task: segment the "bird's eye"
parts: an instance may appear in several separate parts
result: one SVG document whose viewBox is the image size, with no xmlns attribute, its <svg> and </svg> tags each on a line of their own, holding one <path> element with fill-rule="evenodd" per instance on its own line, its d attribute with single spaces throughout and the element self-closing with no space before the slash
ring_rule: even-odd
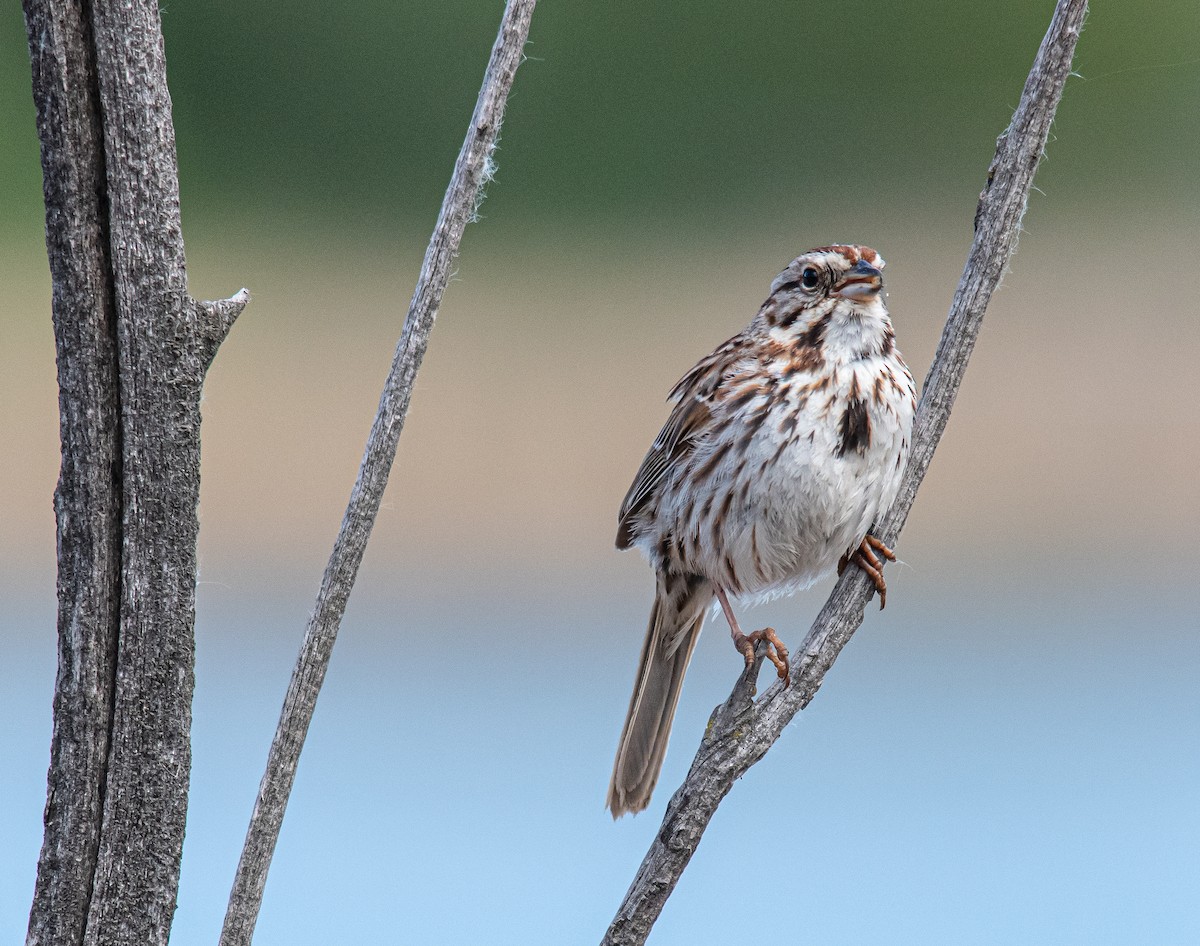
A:
<svg viewBox="0 0 1200 946">
<path fill-rule="evenodd" d="M 819 274 L 817 270 L 811 267 L 806 267 L 801 274 L 801 284 L 804 289 L 809 290 L 815 289 L 819 284 Z"/>
</svg>

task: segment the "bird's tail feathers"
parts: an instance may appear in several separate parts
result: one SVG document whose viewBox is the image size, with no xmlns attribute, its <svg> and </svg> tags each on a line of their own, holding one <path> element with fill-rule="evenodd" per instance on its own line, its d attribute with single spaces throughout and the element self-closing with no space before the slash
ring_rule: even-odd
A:
<svg viewBox="0 0 1200 946">
<path fill-rule="evenodd" d="M 685 674 L 714 594 L 712 584 L 698 576 L 660 575 L 629 708 L 619 744 L 606 803 L 614 818 L 643 810 L 648 804 L 662 765 Z"/>
</svg>

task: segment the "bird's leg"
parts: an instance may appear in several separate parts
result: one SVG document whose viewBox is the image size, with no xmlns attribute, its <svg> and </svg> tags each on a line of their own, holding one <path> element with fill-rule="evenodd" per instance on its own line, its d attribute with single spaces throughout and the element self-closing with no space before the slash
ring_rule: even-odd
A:
<svg viewBox="0 0 1200 946">
<path fill-rule="evenodd" d="M 779 638 L 773 628 L 767 627 L 747 635 L 742 633 L 725 591 L 717 586 L 716 593 L 719 601 L 730 628 L 734 646 L 744 657 L 747 669 L 753 664 L 756 644 L 761 641 L 766 641 L 768 645 L 766 656 L 776 668 L 779 678 L 788 683 L 790 667 L 788 650 Z"/>
<path fill-rule="evenodd" d="M 875 536 L 868 533 L 854 552 L 843 556 L 838 563 L 838 576 L 843 573 L 847 564 L 854 561 L 871 579 L 880 596 L 880 611 L 886 606 L 887 588 L 882 572 L 883 563 L 874 552 L 878 552 L 885 560 L 893 562 L 897 560 L 893 551 Z"/>
<path fill-rule="evenodd" d="M 748 636 L 743 634 L 725 592 L 722 588 L 717 587 L 716 593 L 724 614 L 729 625 L 734 646 L 743 655 L 747 668 L 753 663 L 754 659 L 755 642 L 752 642 Z"/>
</svg>

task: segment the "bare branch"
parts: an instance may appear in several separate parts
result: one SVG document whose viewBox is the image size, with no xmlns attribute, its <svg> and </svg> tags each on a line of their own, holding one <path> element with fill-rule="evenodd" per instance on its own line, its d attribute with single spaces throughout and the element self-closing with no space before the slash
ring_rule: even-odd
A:
<svg viewBox="0 0 1200 946">
<path fill-rule="evenodd" d="M 491 155 L 497 141 L 507 97 L 523 53 L 536 0 L 509 0 L 484 78 L 478 101 L 431 239 L 350 500 L 325 573 L 286 697 L 236 874 L 220 940 L 221 946 L 247 946 L 251 941 L 269 869 L 301 751 L 311 721 L 344 610 L 378 512 L 405 419 L 413 387 L 465 227 L 472 220 L 492 170 Z"/>
<path fill-rule="evenodd" d="M 976 215 L 976 235 L 915 417 L 912 452 L 897 500 L 872 532 L 892 547 L 903 526 L 947 422 L 988 302 L 1014 252 L 1029 192 L 1070 67 L 1087 8 L 1086 0 L 1060 0 L 1041 46 L 1010 127 L 1000 136 Z M 670 801 L 662 825 L 603 941 L 604 946 L 643 944 L 723 797 L 743 774 L 765 754 L 794 716 L 810 702 L 840 652 L 859 626 L 874 586 L 862 570 L 850 567 L 840 579 L 793 659 L 789 689 L 775 683 L 756 704 L 750 698 L 749 677 L 743 675 L 730 698 L 717 708 L 686 779 Z"/>
</svg>

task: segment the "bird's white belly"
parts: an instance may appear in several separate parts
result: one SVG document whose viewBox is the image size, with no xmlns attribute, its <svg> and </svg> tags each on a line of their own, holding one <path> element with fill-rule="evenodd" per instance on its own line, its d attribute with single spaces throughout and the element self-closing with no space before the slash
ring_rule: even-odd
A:
<svg viewBox="0 0 1200 946">
<path fill-rule="evenodd" d="M 904 466 L 911 427 L 911 412 L 901 413 L 886 405 L 869 405 L 871 437 L 862 450 L 842 450 L 837 421 L 826 414 L 824 399 L 811 399 L 799 409 L 793 404 L 783 409 L 798 412 L 795 433 L 781 450 L 777 420 L 763 424 L 748 452 L 748 462 L 730 473 L 734 501 L 719 528 L 722 541 L 712 544 L 711 555 L 700 549 L 705 574 L 746 601 L 761 601 L 802 589 L 834 570 L 840 558 L 857 547 L 879 514 L 893 502 Z"/>
</svg>

